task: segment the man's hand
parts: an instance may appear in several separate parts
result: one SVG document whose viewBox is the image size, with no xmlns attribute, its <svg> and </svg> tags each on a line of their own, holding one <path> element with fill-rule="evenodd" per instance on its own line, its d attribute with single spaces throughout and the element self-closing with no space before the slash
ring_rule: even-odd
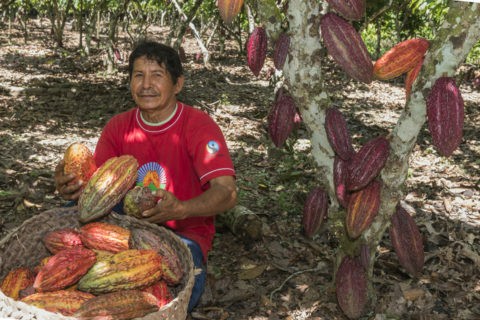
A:
<svg viewBox="0 0 480 320">
<path fill-rule="evenodd" d="M 62 159 L 56 167 L 54 179 L 56 188 L 57 191 L 62 198 L 66 200 L 77 200 L 81 193 L 81 186 L 83 185 L 83 181 L 79 181 L 75 183 L 70 182 L 76 177 L 72 174 L 64 175 L 64 167 L 65 163 Z"/>
<path fill-rule="evenodd" d="M 159 199 L 157 205 L 153 208 L 145 211 L 141 214 L 148 222 L 160 224 L 166 221 L 173 220 L 180 220 L 185 218 L 184 213 L 185 213 L 184 208 L 183 202 L 179 200 L 171 193 L 165 190 L 156 190 L 155 196 Z"/>
</svg>

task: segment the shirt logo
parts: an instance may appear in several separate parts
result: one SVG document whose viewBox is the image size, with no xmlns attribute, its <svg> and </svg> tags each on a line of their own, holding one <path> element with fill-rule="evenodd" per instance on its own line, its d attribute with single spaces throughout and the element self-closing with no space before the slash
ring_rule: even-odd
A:
<svg viewBox="0 0 480 320">
<path fill-rule="evenodd" d="M 220 148 L 218 143 L 216 141 L 212 140 L 208 142 L 206 148 L 208 153 L 213 154 L 214 154 L 218 152 Z"/>
<path fill-rule="evenodd" d="M 139 168 L 137 178 L 136 185 L 141 186 L 147 187 L 153 191 L 160 189 L 165 189 L 167 180 L 164 168 L 159 164 L 155 162 L 150 162 L 143 165 Z"/>
</svg>

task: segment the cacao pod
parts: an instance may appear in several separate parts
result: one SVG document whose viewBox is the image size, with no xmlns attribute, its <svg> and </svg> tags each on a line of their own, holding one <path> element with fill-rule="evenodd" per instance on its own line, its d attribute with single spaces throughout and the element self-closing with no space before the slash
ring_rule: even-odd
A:
<svg viewBox="0 0 480 320">
<path fill-rule="evenodd" d="M 219 10 L 220 15 L 225 24 L 230 24 L 239 13 L 241 9 L 243 4 L 243 0 L 218 0 L 217 6 Z"/>
<path fill-rule="evenodd" d="M 277 98 L 274 103 L 269 113 L 268 118 L 268 130 L 270 137 L 272 141 L 276 147 L 281 147 L 285 142 L 290 134 L 293 130 L 295 126 L 295 118 L 297 111 L 294 99 L 287 93 L 277 94 Z"/>
<path fill-rule="evenodd" d="M 161 269 L 162 259 L 160 255 L 154 250 L 141 250 L 129 249 L 106 257 L 96 262 L 84 276 L 78 281 L 78 290 L 89 292 L 96 295 L 115 291 L 142 288 L 149 286 L 161 279 L 162 273 Z"/>
<path fill-rule="evenodd" d="M 314 236 L 319 230 L 321 226 L 326 218 L 328 214 L 328 194 L 322 188 L 318 187 L 310 191 L 308 195 L 304 205 L 303 216 L 303 221 L 304 232 L 306 236 L 310 238 Z"/>
<path fill-rule="evenodd" d="M 405 79 L 405 89 L 406 99 L 408 99 L 410 95 L 413 84 L 417 77 L 422 67 L 424 61 L 424 57 L 422 57 L 422 59 L 418 62 L 416 66 L 407 72 Z"/>
<path fill-rule="evenodd" d="M 406 210 L 399 204 L 391 218 L 391 225 L 389 231 L 389 233 L 392 244 L 400 263 L 405 269 L 409 273 L 414 276 L 418 276 L 423 268 L 424 262 L 424 251 L 422 237 L 420 232 L 414 220 Z"/>
<path fill-rule="evenodd" d="M 72 174 L 76 177 L 68 184 L 74 184 L 81 180 L 83 182 L 82 189 L 96 170 L 97 168 L 94 160 L 93 155 L 89 148 L 82 143 L 76 142 L 68 146 L 64 154 L 63 161 L 64 159 L 64 174 Z"/>
<path fill-rule="evenodd" d="M 343 17 L 348 20 L 360 20 L 364 16 L 366 8 L 366 0 L 327 0 L 327 1 L 335 11 Z"/>
<path fill-rule="evenodd" d="M 80 307 L 74 315 L 76 318 L 85 320 L 88 319 L 101 319 L 122 320 L 135 319 L 140 318 L 159 309 L 157 305 L 157 300 L 152 294 L 138 290 L 124 290 L 100 295 L 89 300 Z"/>
<path fill-rule="evenodd" d="M 157 203 L 158 199 L 157 198 L 148 187 L 139 186 L 135 186 L 133 189 L 129 190 L 125 196 L 124 201 L 123 209 L 126 214 L 138 218 L 142 218 L 141 213 L 146 210 L 153 208 Z"/>
<path fill-rule="evenodd" d="M 74 247 L 78 247 L 83 245 L 78 231 L 72 228 L 66 228 L 62 229 L 54 230 L 46 234 L 43 238 L 43 242 L 47 249 L 53 254 L 55 254 L 62 250 Z"/>
<path fill-rule="evenodd" d="M 463 137 L 464 113 L 464 102 L 460 91 L 456 85 L 454 78 L 448 77 L 440 77 L 435 82 L 427 99 L 427 111 L 428 127 L 432 138 L 432 142 L 440 154 L 447 157 L 451 155 L 455 149 L 457 149 L 461 142 Z"/>
<path fill-rule="evenodd" d="M 177 254 L 175 249 L 165 240 L 153 233 L 147 230 L 138 228 L 133 228 L 130 246 L 136 249 L 147 249 L 155 250 L 162 258 L 161 268 L 162 272 L 162 278 L 167 284 L 174 285 L 178 284 L 181 280 L 184 272 L 181 261 Z"/>
<path fill-rule="evenodd" d="M 34 280 L 34 275 L 30 269 L 25 267 L 18 267 L 9 271 L 3 280 L 0 286 L 1 291 L 7 296 L 15 300 L 19 299 L 20 291 L 25 289 L 33 284 Z"/>
<path fill-rule="evenodd" d="M 350 134 L 348 130 L 346 121 L 342 114 L 336 107 L 331 107 L 326 110 L 325 123 L 325 128 L 328 140 L 332 148 L 337 155 L 344 160 L 348 160 L 354 155 L 355 151 L 352 145 Z"/>
<path fill-rule="evenodd" d="M 375 180 L 364 188 L 351 194 L 348 204 L 346 219 L 346 226 L 347 232 L 350 238 L 355 239 L 361 235 L 363 231 L 369 227 L 378 213 L 380 205 L 381 183 Z"/>
<path fill-rule="evenodd" d="M 101 166 L 97 170 L 89 180 L 78 201 L 79 219 L 81 223 L 86 223 L 101 217 L 109 213 L 112 208 L 122 199 L 134 183 L 137 176 L 138 161 L 132 156 L 128 155 L 122 155 L 122 156 L 110 158 Z"/>
<path fill-rule="evenodd" d="M 390 150 L 390 146 L 388 140 L 383 137 L 377 137 L 369 141 L 364 145 L 360 149 L 350 160 L 348 172 L 347 190 L 352 191 L 358 190 L 364 187 L 378 175 L 383 168 L 389 156 Z"/>
<path fill-rule="evenodd" d="M 256 27 L 250 35 L 248 39 L 247 46 L 247 63 L 250 69 L 257 78 L 264 64 L 266 56 L 268 43 L 266 31 L 263 27 Z"/>
<path fill-rule="evenodd" d="M 160 308 L 172 301 L 173 299 L 172 293 L 170 291 L 166 282 L 161 280 L 146 288 L 142 289 L 142 291 L 150 293 L 156 297 L 157 299 L 157 304 L 159 308 Z"/>
<path fill-rule="evenodd" d="M 364 269 L 358 259 L 346 256 L 343 259 L 338 269 L 335 277 L 336 293 L 338 304 L 346 316 L 351 319 L 357 319 L 363 315 L 368 300 L 367 291 L 367 278 Z"/>
<path fill-rule="evenodd" d="M 350 195 L 346 188 L 346 184 L 348 180 L 348 161 L 343 160 L 337 155 L 335 155 L 334 161 L 333 176 L 336 196 L 339 204 L 345 208 L 347 208 Z"/>
<path fill-rule="evenodd" d="M 85 225 L 80 228 L 80 236 L 82 241 L 85 246 L 91 249 L 102 250 L 112 252 L 114 253 L 129 249 L 129 243 L 131 235 L 131 231 L 130 230 L 117 225 L 111 224 L 104 222 L 92 222 Z"/>
<path fill-rule="evenodd" d="M 277 70 L 282 70 L 284 65 L 285 64 L 289 49 L 290 43 L 290 37 L 285 33 L 281 33 L 278 38 L 275 44 L 273 58 L 274 65 Z"/>
<path fill-rule="evenodd" d="M 64 289 L 76 283 L 90 268 L 95 263 L 96 259 L 95 253 L 88 249 L 81 247 L 76 247 L 74 248 L 66 249 L 59 252 L 49 259 L 45 266 L 41 268 L 35 278 L 33 286 L 37 292 L 41 292 L 54 291 Z"/>
<path fill-rule="evenodd" d="M 320 26 L 323 40 L 329 54 L 334 60 L 348 75 L 357 80 L 368 84 L 372 81 L 373 75 L 373 64 L 365 44 L 360 35 L 349 22 L 332 12 L 329 12 L 322 17 Z"/>
<path fill-rule="evenodd" d="M 53 255 L 49 256 L 48 256 L 41 259 L 39 263 L 35 266 L 34 265 L 33 271 L 35 275 L 44 267 L 53 256 Z"/>
<path fill-rule="evenodd" d="M 71 316 L 87 301 L 95 297 L 94 295 L 76 290 L 60 290 L 56 291 L 35 293 L 27 296 L 20 301 L 48 311 L 56 313 L 60 313 L 65 316 Z"/>
<path fill-rule="evenodd" d="M 416 66 L 424 56 L 429 47 L 429 41 L 422 38 L 413 38 L 401 42 L 397 44 L 380 57 L 374 64 L 373 69 L 373 73 L 376 78 L 380 80 L 389 80 L 399 76 L 407 72 Z"/>
</svg>

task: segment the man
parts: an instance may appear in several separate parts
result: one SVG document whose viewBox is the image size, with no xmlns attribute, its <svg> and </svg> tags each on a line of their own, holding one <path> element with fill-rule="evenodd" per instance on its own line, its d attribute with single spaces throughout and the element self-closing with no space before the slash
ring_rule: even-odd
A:
<svg viewBox="0 0 480 320">
<path fill-rule="evenodd" d="M 102 165 L 109 158 L 126 154 L 133 155 L 139 163 L 137 185 L 149 186 L 160 200 L 156 206 L 142 213 L 145 220 L 171 228 L 186 243 L 192 253 L 195 266 L 204 270 L 196 278 L 188 308 L 189 312 L 196 306 L 204 289 L 206 277 L 205 265 L 215 232 L 214 225 L 214 216 L 231 208 L 236 204 L 237 198 L 234 168 L 222 132 L 216 123 L 205 113 L 177 101 L 176 95 L 181 91 L 184 83 L 183 69 L 178 54 L 173 48 L 151 41 L 146 41 L 141 43 L 134 49 L 129 58 L 130 92 L 137 106 L 112 118 L 104 128 L 95 149 L 94 156 L 97 166 Z M 57 166 L 55 172 L 55 181 L 58 192 L 64 199 L 76 201 L 80 197 L 82 181 L 72 185 L 68 184 L 75 176 L 63 174 L 64 164 L 62 160 Z"/>
</svg>

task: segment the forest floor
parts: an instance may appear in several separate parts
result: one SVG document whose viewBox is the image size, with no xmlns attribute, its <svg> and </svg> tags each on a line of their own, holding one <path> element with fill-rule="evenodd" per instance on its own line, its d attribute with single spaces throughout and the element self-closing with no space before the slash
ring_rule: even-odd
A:
<svg viewBox="0 0 480 320">
<path fill-rule="evenodd" d="M 305 128 L 300 126 L 285 148 L 276 149 L 268 138 L 266 117 L 273 100 L 273 87 L 269 80 L 273 64 L 269 57 L 258 79 L 253 76 L 235 45 L 228 46 L 222 57 L 213 43 L 210 69 L 194 59 L 198 50 L 195 41 L 189 39 L 183 44 L 186 54 L 186 86 L 179 98 L 208 112 L 222 128 L 229 144 L 236 168 L 240 204 L 257 214 L 264 224 L 262 239 L 247 242 L 219 224 L 208 266 L 209 286 L 200 306 L 189 316 L 193 319 L 345 319 L 337 304 L 332 284 L 332 276 L 336 245 L 335 237 L 325 228 L 312 241 L 302 235 L 302 210 L 306 194 L 317 182 Z M 93 149 L 102 127 L 112 115 L 133 107 L 128 88 L 125 61 L 118 63 L 119 72 L 107 76 L 102 60 L 102 49 L 95 49 L 89 58 L 76 50 L 79 35 L 68 30 L 64 49 L 56 49 L 50 37 L 47 22 L 31 21 L 29 41 L 25 44 L 20 30 L 15 28 L 10 35 L 4 25 L 0 31 L 0 231 L 2 237 L 33 215 L 64 204 L 54 191 L 53 170 L 68 144 L 82 140 Z M 414 217 L 422 233 L 425 251 L 425 265 L 420 278 L 411 278 L 399 264 L 387 233 L 378 248 L 373 283 L 378 300 L 364 319 L 480 319 L 480 133 L 480 93 L 466 80 L 461 85 L 466 111 L 463 143 L 451 158 L 440 157 L 432 146 L 426 125 L 411 155 L 409 175 L 405 187 L 405 201 L 416 210 Z M 355 147 L 375 136 L 387 134 L 394 126 L 405 105 L 403 82 L 374 82 L 368 85 L 359 84 L 348 79 L 327 60 L 328 87 L 333 99 L 346 116 Z M 150 29 L 150 36 L 163 41 L 166 32 L 163 28 Z M 131 49 L 125 44 L 124 54 Z"/>
</svg>

